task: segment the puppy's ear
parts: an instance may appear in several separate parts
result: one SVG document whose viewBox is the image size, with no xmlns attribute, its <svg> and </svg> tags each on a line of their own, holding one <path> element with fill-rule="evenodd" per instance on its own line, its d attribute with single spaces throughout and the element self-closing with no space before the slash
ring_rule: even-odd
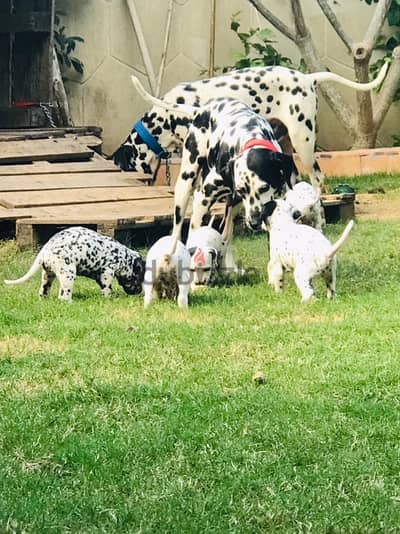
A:
<svg viewBox="0 0 400 534">
<path fill-rule="evenodd" d="M 275 200 L 271 200 L 264 205 L 262 211 L 262 220 L 263 222 L 267 222 L 267 219 L 270 217 L 277 206 L 277 204 Z"/>
</svg>

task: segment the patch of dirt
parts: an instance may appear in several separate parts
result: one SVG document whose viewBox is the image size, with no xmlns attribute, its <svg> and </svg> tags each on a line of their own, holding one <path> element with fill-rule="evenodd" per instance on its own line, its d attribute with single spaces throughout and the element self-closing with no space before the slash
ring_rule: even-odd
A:
<svg viewBox="0 0 400 534">
<path fill-rule="evenodd" d="M 356 194 L 355 211 L 356 217 L 362 220 L 400 220 L 400 198 L 386 198 L 385 195 L 379 194 L 364 194 Z"/>
</svg>

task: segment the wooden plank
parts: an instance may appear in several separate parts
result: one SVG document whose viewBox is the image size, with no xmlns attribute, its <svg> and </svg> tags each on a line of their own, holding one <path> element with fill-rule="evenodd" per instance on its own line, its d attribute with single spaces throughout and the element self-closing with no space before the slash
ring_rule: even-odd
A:
<svg viewBox="0 0 400 534">
<path fill-rule="evenodd" d="M 122 172 L 120 168 L 114 164 L 112 160 L 107 160 L 95 153 L 90 161 L 68 162 L 58 162 L 50 163 L 47 161 L 38 161 L 25 164 L 3 165 L 0 164 L 0 177 L 5 176 L 23 175 L 48 174 L 71 173 L 81 173 L 97 171 L 98 172 Z"/>
<path fill-rule="evenodd" d="M 77 206 L 72 205 L 31 208 L 25 209 L 25 213 L 29 212 L 31 217 L 16 221 L 20 224 L 52 224 L 56 225 L 95 224 L 109 224 L 114 223 L 119 226 L 140 224 L 149 220 L 154 221 L 168 220 L 172 221 L 173 217 L 174 200 L 172 196 L 170 198 L 152 199 L 144 199 L 140 201 L 124 201 L 110 203 L 84 204 Z M 217 204 L 213 207 L 212 212 L 218 215 L 223 214 L 225 207 L 221 204 Z M 14 215 L 24 210 L 8 210 Z M 190 206 L 185 217 L 187 220 L 191 214 Z"/>
<path fill-rule="evenodd" d="M 94 135 L 85 135 L 67 134 L 66 137 L 68 139 L 75 139 L 81 144 L 90 148 L 97 148 L 101 147 L 102 143 L 102 139 Z"/>
<path fill-rule="evenodd" d="M 135 186 L 131 187 L 86 188 L 66 189 L 47 191 L 22 191 L 0 193 L 0 205 L 7 208 L 19 208 L 43 206 L 49 206 L 92 203 L 107 202 L 114 202 L 124 200 L 137 200 L 153 198 L 164 198 L 173 196 L 173 189 L 167 186 L 156 186 L 152 187 L 140 186 Z"/>
<path fill-rule="evenodd" d="M 134 186 L 145 187 L 142 183 L 136 180 L 136 173 L 124 172 L 94 172 L 92 173 L 48 174 L 30 175 L 0 176 L 0 193 L 15 191 L 30 191 L 68 189 L 82 188 L 111 187 L 130 187 Z"/>
<path fill-rule="evenodd" d="M 7 128 L 0 128 L 0 142 L 3 141 L 22 139 L 33 139 L 53 137 L 63 137 L 74 134 L 78 136 L 93 135 L 101 139 L 102 128 L 97 126 L 81 126 L 76 127 L 36 128 L 23 129 Z"/>
<path fill-rule="evenodd" d="M 0 155 L 0 163 L 13 163 L 35 161 L 39 160 L 56 161 L 62 161 L 74 159 L 89 159 L 93 154 L 92 150 L 84 146 L 79 142 L 73 139 L 59 138 L 55 139 L 49 139 L 14 141 L 2 143 Z"/>
</svg>

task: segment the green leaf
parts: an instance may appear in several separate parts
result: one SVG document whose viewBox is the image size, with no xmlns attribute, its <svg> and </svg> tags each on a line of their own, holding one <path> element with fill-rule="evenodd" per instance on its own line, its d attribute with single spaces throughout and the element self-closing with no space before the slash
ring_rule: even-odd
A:
<svg viewBox="0 0 400 534">
<path fill-rule="evenodd" d="M 75 58 L 71 58 L 71 61 L 72 65 L 76 71 L 80 74 L 83 74 L 84 70 L 83 64 L 79 59 L 74 57 Z"/>
</svg>

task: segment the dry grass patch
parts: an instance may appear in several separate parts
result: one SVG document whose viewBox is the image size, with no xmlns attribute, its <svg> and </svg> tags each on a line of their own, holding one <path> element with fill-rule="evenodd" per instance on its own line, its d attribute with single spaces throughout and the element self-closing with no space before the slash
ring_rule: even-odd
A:
<svg viewBox="0 0 400 534">
<path fill-rule="evenodd" d="M 65 346 L 59 342 L 55 343 L 54 341 L 47 341 L 27 335 L 20 336 L 7 337 L 0 340 L 0 357 L 16 358 L 20 358 L 35 354 L 47 352 L 54 353 L 61 353 L 65 351 Z"/>
</svg>

